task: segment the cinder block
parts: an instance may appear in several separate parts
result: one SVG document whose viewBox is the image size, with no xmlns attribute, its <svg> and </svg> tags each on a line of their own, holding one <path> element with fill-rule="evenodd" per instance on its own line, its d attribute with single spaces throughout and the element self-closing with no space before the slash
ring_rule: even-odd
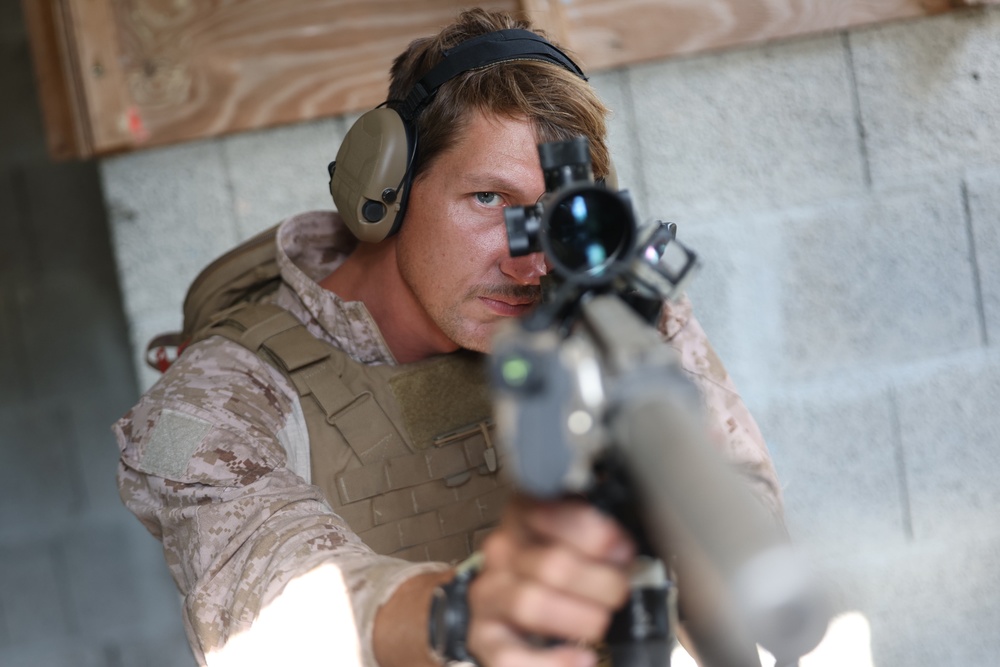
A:
<svg viewBox="0 0 1000 667">
<path fill-rule="evenodd" d="M 73 438 L 72 445 L 73 467 L 81 480 L 84 496 L 84 506 L 88 512 L 95 513 L 125 521 L 134 521 L 121 502 L 117 487 L 116 477 L 119 454 L 115 438 L 110 427 L 136 400 L 136 395 L 125 405 L 116 405 L 95 396 L 78 398 L 71 403 L 71 414 Z M 128 355 L 120 354 L 121 360 L 128 360 Z M 123 380 L 123 384 L 131 381 L 131 375 Z"/>
<path fill-rule="evenodd" d="M 126 530 L 119 525 L 90 524 L 77 526 L 59 534 L 58 547 L 64 573 L 60 580 L 67 589 L 66 593 L 73 625 L 84 637 L 95 638 L 136 631 L 143 626 L 143 614 L 139 613 L 143 604 L 131 562 L 131 554 L 122 546 L 127 544 Z"/>
<path fill-rule="evenodd" d="M 121 585 L 131 587 L 135 598 L 139 600 L 139 604 L 133 611 L 134 625 L 146 633 L 160 634 L 183 633 L 180 595 L 167 567 L 161 543 L 149 533 L 130 513 L 124 521 L 108 522 L 106 534 L 117 540 L 127 566 L 121 578 Z"/>
<path fill-rule="evenodd" d="M 1000 416 L 996 408 L 1000 398 L 1000 354 L 991 350 L 964 354 L 947 366 L 930 368 L 915 378 L 900 382 L 897 388 L 900 425 L 905 454 L 915 533 L 918 538 L 975 534 L 980 531 L 1000 532 L 996 518 L 1000 512 L 1000 486 L 997 482 L 997 472 L 1000 468 Z"/>
<path fill-rule="evenodd" d="M 50 638 L 46 641 L 5 650 L 0 650 L 0 663 L 6 667 L 117 667 L 117 663 L 109 663 L 104 647 L 90 644 L 75 637 L 73 638 Z"/>
<path fill-rule="evenodd" d="M 67 408 L 57 402 L 22 403 L 0 406 L 0 457 L 5 462 L 0 468 L 0 533 L 7 535 L 33 535 L 51 526 L 64 524 L 76 511 L 82 501 L 82 490 L 74 469 L 68 445 L 72 438 L 70 417 Z"/>
<path fill-rule="evenodd" d="M 60 575 L 48 541 L 40 540 L 0 548 L 0 608 L 2 612 L 3 628 L 1 646 L 24 646 L 69 634 L 75 630 L 71 623 L 71 618 L 63 603 L 65 598 L 61 589 L 64 580 Z"/>
<path fill-rule="evenodd" d="M 635 112 L 630 89 L 628 68 L 592 74 L 590 82 L 611 112 L 608 121 L 608 141 L 613 162 L 616 169 L 620 188 L 630 191 L 639 221 L 654 217 L 648 211 L 644 189 L 645 184 L 638 166 L 639 139 L 640 135 L 635 126 Z"/>
<path fill-rule="evenodd" d="M 195 661 L 186 638 L 183 632 L 175 632 L 167 634 L 149 634 L 124 640 L 118 645 L 121 667 L 195 667 Z"/>
<path fill-rule="evenodd" d="M 719 330 L 725 360 L 738 379 L 756 387 L 835 374 L 871 366 L 886 367 L 941 355 L 945 344 L 949 353 L 980 346 L 978 307 L 959 183 L 932 181 L 818 209 L 803 209 L 779 215 L 727 220 L 709 227 L 690 230 L 696 248 L 706 247 L 706 272 L 691 286 L 698 303 L 726 311 L 707 315 L 710 335 Z"/>
<path fill-rule="evenodd" d="M 647 215 L 683 222 L 720 214 L 742 214 L 857 194 L 865 188 L 862 154 L 844 45 L 839 36 L 827 36 L 631 68 L 629 75 L 635 108 L 639 165 L 651 209 Z"/>
<path fill-rule="evenodd" d="M 143 317 L 158 311 L 178 313 L 189 284 L 206 264 L 236 243 L 238 233 L 228 178 L 218 141 L 209 141 L 139 152 L 101 161 L 101 176 L 126 314 L 133 326 Z"/>
<path fill-rule="evenodd" d="M 108 399 L 121 404 L 130 397 L 128 370 L 121 353 L 127 349 L 122 316 L 116 295 L 94 280 L 90 272 L 81 267 L 77 270 L 44 272 L 34 280 L 23 285 L 18 294 L 20 321 L 30 381 L 36 396 L 50 398 L 87 394 L 102 389 Z"/>
<path fill-rule="evenodd" d="M 695 314 L 744 398 L 750 399 L 776 384 L 784 342 L 781 306 L 782 286 L 787 277 L 781 272 L 782 242 L 779 225 L 773 217 L 750 217 L 723 221 L 706 225 L 679 223 L 677 237 L 698 255 L 699 267 L 688 289 Z"/>
<path fill-rule="evenodd" d="M 828 385 L 810 389 L 799 388 L 773 397 L 765 409 L 756 410 L 756 417 L 767 440 L 784 491 L 787 524 L 795 542 L 832 553 L 852 553 L 860 548 L 903 543 L 906 535 L 905 518 L 907 510 L 904 504 L 897 458 L 898 438 L 894 435 L 892 408 L 888 391 L 877 386 L 857 387 Z"/>
<path fill-rule="evenodd" d="M 870 626 L 873 664 L 879 667 L 938 667 L 942 665 L 959 665 L 973 667 L 991 667 L 1000 653 L 1000 635 L 995 631 L 1000 624 L 1000 608 L 996 604 L 1000 591 L 1000 577 L 995 566 L 1000 552 L 1000 538 L 994 533 L 957 541 L 923 541 L 877 551 L 859 550 L 854 558 L 841 557 L 831 561 L 828 575 L 848 609 L 861 611 Z"/>
<path fill-rule="evenodd" d="M 93 641 L 117 642 L 158 635 L 179 635 L 183 633 L 178 591 L 168 573 L 160 545 L 134 517 L 127 520 L 91 521 L 62 532 L 57 538 L 63 575 L 59 580 L 66 588 L 62 596 L 68 603 L 71 622 L 79 635 Z"/>
<path fill-rule="evenodd" d="M 987 341 L 994 345 L 1000 341 L 1000 170 L 987 171 L 967 176 L 967 192 L 979 281 L 982 298 Z"/>
<path fill-rule="evenodd" d="M 915 175 L 928 171 L 957 170 L 967 165 L 1000 162 L 1000 126 L 995 117 L 1000 88 L 1000 7 L 973 12 L 953 13 L 927 19 L 854 32 L 850 38 L 873 183 L 878 187 L 908 181 Z"/>
<path fill-rule="evenodd" d="M 943 344 L 950 352 L 979 346 L 977 306 L 960 190 L 956 182 L 927 182 L 858 202 L 832 208 L 786 223 L 783 232 L 786 256 L 779 270 L 786 271 L 782 299 L 785 346 L 783 353 L 786 376 L 801 377 L 836 371 L 842 367 L 899 363 L 941 355 Z"/>
<path fill-rule="evenodd" d="M 344 133 L 343 119 L 327 119 L 255 132 L 243 133 L 223 139 L 221 144 L 233 190 L 234 205 L 241 238 L 246 238 L 290 216 L 304 211 L 334 208 L 329 191 L 327 166 L 335 157 Z"/>
</svg>

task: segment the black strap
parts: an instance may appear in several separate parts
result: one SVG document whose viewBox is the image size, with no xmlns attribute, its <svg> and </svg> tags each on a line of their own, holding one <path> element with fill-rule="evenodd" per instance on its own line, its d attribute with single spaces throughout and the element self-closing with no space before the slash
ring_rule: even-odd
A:
<svg viewBox="0 0 1000 667">
<path fill-rule="evenodd" d="M 407 123 L 412 122 L 439 87 L 449 80 L 462 73 L 501 62 L 524 59 L 549 62 L 564 68 L 586 81 L 587 77 L 577 64 L 562 51 L 534 32 L 521 29 L 508 29 L 488 33 L 465 41 L 443 52 L 443 60 L 423 76 L 415 85 L 397 110 L 400 115 Z"/>
</svg>

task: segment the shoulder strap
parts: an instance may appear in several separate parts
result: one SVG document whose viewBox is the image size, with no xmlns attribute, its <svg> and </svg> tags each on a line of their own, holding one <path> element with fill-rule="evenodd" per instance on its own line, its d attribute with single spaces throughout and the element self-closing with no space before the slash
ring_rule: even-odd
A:
<svg viewBox="0 0 1000 667">
<path fill-rule="evenodd" d="M 311 334 L 301 322 L 285 309 L 273 304 L 243 303 L 218 313 L 207 326 L 193 334 L 191 342 L 196 342 L 214 335 L 220 335 L 241 345 L 269 361 L 287 374 L 291 374 L 305 367 L 331 357 L 331 348 Z"/>
<path fill-rule="evenodd" d="M 194 342 L 216 335 L 222 336 L 245 347 L 275 367 L 291 380 L 301 397 L 312 395 L 329 420 L 358 397 L 347 387 L 342 377 L 345 356 L 330 345 L 313 336 L 303 324 L 286 310 L 273 304 L 242 304 L 220 314 L 212 324 L 194 335 Z"/>
<path fill-rule="evenodd" d="M 317 428 L 336 425 L 361 462 L 367 463 L 388 455 L 397 456 L 410 453 L 404 440 L 393 422 L 384 412 L 370 392 L 359 393 L 348 385 L 344 377 L 346 354 L 317 338 L 291 313 L 274 304 L 242 304 L 220 314 L 212 324 L 194 335 L 194 342 L 216 335 L 222 336 L 246 348 L 277 369 L 292 382 L 301 399 L 312 398 L 319 410 L 317 424 L 309 424 L 310 434 Z"/>
</svg>

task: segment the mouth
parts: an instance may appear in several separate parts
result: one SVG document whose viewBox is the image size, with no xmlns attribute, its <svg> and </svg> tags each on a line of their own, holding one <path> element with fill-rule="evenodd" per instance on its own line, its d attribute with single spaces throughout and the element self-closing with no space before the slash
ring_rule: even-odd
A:
<svg viewBox="0 0 1000 667">
<path fill-rule="evenodd" d="M 496 314 L 505 317 L 518 317 L 526 313 L 534 307 L 538 302 L 539 298 L 536 294 L 526 295 L 507 295 L 494 293 L 487 295 L 479 295 L 478 300 L 491 311 Z"/>
</svg>

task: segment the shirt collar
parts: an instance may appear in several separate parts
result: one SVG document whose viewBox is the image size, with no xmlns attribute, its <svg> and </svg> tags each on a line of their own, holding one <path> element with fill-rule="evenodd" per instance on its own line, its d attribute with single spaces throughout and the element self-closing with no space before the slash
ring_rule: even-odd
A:
<svg viewBox="0 0 1000 667">
<path fill-rule="evenodd" d="M 324 337 L 358 361 L 373 364 L 396 364 L 395 360 L 374 320 L 365 305 L 359 301 L 345 301 L 334 293 L 317 284 L 340 265 L 358 243 L 337 214 L 331 211 L 315 211 L 292 216 L 281 223 L 277 235 L 277 259 L 283 279 L 298 298 L 312 321 L 306 324 L 311 330 L 318 327 Z"/>
</svg>

